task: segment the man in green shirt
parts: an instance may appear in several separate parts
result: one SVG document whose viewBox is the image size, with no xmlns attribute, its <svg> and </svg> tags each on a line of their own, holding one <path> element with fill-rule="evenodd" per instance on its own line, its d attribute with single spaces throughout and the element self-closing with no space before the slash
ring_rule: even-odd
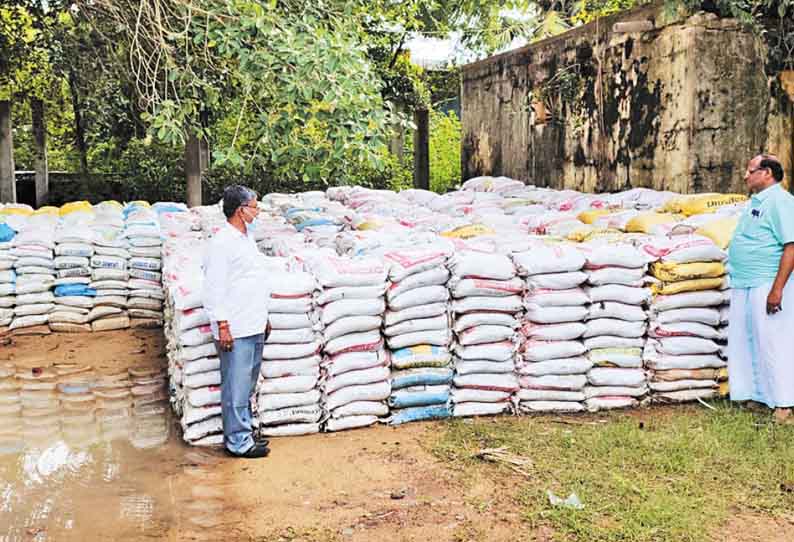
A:
<svg viewBox="0 0 794 542">
<path fill-rule="evenodd" d="M 794 197 L 782 187 L 783 169 L 778 159 L 769 155 L 758 155 L 748 163 L 744 179 L 752 195 L 740 219 L 729 248 L 728 268 L 732 287 L 729 321 L 728 364 L 731 399 L 737 401 L 754 401 L 775 409 L 775 416 L 778 421 L 792 421 L 792 408 L 794 404 L 794 280 L 789 279 L 794 266 Z"/>
</svg>

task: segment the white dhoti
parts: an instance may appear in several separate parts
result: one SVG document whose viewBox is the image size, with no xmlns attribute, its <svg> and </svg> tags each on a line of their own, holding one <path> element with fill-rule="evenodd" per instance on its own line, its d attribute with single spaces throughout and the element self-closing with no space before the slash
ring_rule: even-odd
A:
<svg viewBox="0 0 794 542">
<path fill-rule="evenodd" d="M 730 395 L 731 400 L 740 401 L 752 400 L 766 405 L 771 408 L 794 407 L 794 279 L 788 281 L 784 291 L 781 311 L 769 316 L 766 311 L 766 302 L 772 283 L 752 288 L 738 288 L 732 290 L 729 317 L 728 352 L 728 364 Z"/>
</svg>

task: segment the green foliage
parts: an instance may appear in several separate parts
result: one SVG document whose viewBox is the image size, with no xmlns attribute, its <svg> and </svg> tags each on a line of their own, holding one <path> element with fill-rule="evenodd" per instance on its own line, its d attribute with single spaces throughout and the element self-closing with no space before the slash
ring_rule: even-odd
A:
<svg viewBox="0 0 794 542">
<path fill-rule="evenodd" d="M 430 117 L 430 139 L 429 143 L 430 163 L 430 187 L 433 192 L 444 193 L 452 189 L 461 182 L 461 124 L 455 113 L 451 111 L 446 114 L 432 110 Z"/>
<path fill-rule="evenodd" d="M 600 17 L 611 15 L 615 13 L 629 9 L 641 4 L 646 3 L 650 0 L 582 0 L 577 10 L 573 15 L 571 19 L 574 23 L 586 24 Z"/>
</svg>

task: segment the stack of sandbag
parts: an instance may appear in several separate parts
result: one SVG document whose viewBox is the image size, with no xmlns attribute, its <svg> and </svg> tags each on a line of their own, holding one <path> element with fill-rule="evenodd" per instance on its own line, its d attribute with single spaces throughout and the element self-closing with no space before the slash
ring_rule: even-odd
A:
<svg viewBox="0 0 794 542">
<path fill-rule="evenodd" d="M 135 448 L 151 448 L 161 445 L 167 441 L 169 434 L 169 423 L 165 415 L 168 396 L 166 392 L 166 372 L 159 368 L 130 368 L 129 373 L 132 384 L 131 391 L 133 402 L 133 424 L 130 442 Z"/>
<path fill-rule="evenodd" d="M 637 406 L 648 391 L 642 360 L 642 355 L 647 327 L 647 307 L 651 294 L 644 281 L 648 263 L 652 259 L 645 252 L 631 244 L 625 243 L 613 244 L 586 244 L 580 247 L 586 257 L 585 272 L 588 277 L 585 290 L 591 303 L 587 317 L 584 341 L 588 359 L 594 365 L 587 374 L 588 384 L 585 389 L 587 410 L 596 410 Z"/>
<path fill-rule="evenodd" d="M 389 364 L 380 330 L 385 310 L 384 294 L 387 286 L 387 272 L 382 260 L 374 258 L 347 258 L 321 254 L 310 259 L 308 264 L 320 287 L 316 301 L 319 307 L 324 339 L 323 352 L 326 377 L 322 385 L 324 406 L 327 418 L 324 430 L 334 431 L 371 425 L 388 415 L 387 401 L 391 392 Z"/>
<path fill-rule="evenodd" d="M 12 242 L 17 232 L 5 223 L 0 222 L 0 332 L 7 329 L 13 319 L 14 313 L 13 309 L 15 302 L 16 274 L 14 270 L 14 262 L 16 258 L 12 254 Z"/>
<path fill-rule="evenodd" d="M 155 327 L 162 324 L 164 295 L 162 287 L 161 236 L 158 213 L 153 209 L 141 203 L 137 205 L 133 205 L 125 209 L 125 223 L 124 234 L 129 246 L 129 258 L 127 264 L 129 277 L 127 307 L 131 325 L 138 327 Z"/>
<path fill-rule="evenodd" d="M 75 212 L 67 214 L 63 217 L 55 235 L 55 257 L 54 261 L 57 277 L 54 283 L 55 307 L 49 317 L 49 326 L 52 331 L 61 332 L 91 332 L 91 327 L 87 318 L 93 306 L 96 290 L 91 287 L 91 259 L 94 255 L 93 234 L 90 224 L 94 215 L 87 216 L 85 220 L 74 220 L 83 213 Z"/>
<path fill-rule="evenodd" d="M 323 415 L 320 388 L 321 358 L 320 351 L 322 344 L 314 298 L 316 282 L 310 273 L 299 271 L 283 271 L 271 273 L 271 297 L 267 308 L 271 333 L 265 344 L 257 389 L 257 418 L 260 434 L 267 436 L 285 436 L 318 433 Z"/>
<path fill-rule="evenodd" d="M 586 259 L 571 243 L 536 247 L 527 252 L 514 254 L 513 258 L 519 273 L 526 280 L 525 313 L 521 329 L 522 340 L 520 362 L 518 366 L 521 387 L 517 396 L 520 411 L 525 413 L 553 411 L 576 412 L 584 410 L 586 375 L 593 365 L 584 355 L 586 351 L 582 338 L 586 330 L 585 320 L 588 313 L 588 298 L 581 286 L 588 277 L 582 270 Z"/>
<path fill-rule="evenodd" d="M 644 359 L 649 376 L 652 399 L 662 402 L 678 402 L 712 397 L 717 391 L 720 380 L 724 379 L 725 360 L 721 357 L 727 337 L 724 325 L 727 321 L 725 306 L 729 298 L 726 270 L 724 265 L 725 253 L 707 237 L 684 235 L 649 242 L 645 249 L 659 258 L 650 267 L 654 296 L 651 306 L 651 317 Z"/>
<path fill-rule="evenodd" d="M 12 244 L 11 255 L 16 258 L 13 265 L 16 276 L 14 318 L 9 327 L 10 330 L 23 330 L 27 332 L 48 333 L 49 315 L 55 307 L 52 289 L 56 276 L 54 260 L 55 232 L 58 219 L 56 208 L 54 213 L 48 208 L 42 208 L 42 212 L 36 211 L 13 239 Z"/>
<path fill-rule="evenodd" d="M 124 217 L 121 206 L 114 202 L 104 202 L 94 207 L 95 217 L 92 225 L 94 254 L 91 259 L 91 281 L 90 286 L 96 293 L 92 310 L 88 315 L 87 320 L 95 331 L 128 327 L 129 319 L 126 312 L 129 274 L 127 268 L 127 264 L 130 257 L 127 240 L 123 235 Z"/>
<path fill-rule="evenodd" d="M 132 384 L 128 371 L 112 371 L 97 375 L 96 379 L 91 384 L 95 402 L 95 418 L 101 434 L 108 441 L 120 438 L 129 438 L 133 428 L 132 422 L 133 418 L 133 399 L 131 391 Z"/>
<path fill-rule="evenodd" d="M 448 254 L 445 250 L 431 247 L 427 248 L 388 251 L 382 256 L 389 268 L 389 288 L 386 295 L 388 308 L 384 318 L 384 332 L 391 357 L 391 394 L 389 401 L 391 412 L 390 424 L 397 425 L 405 422 L 449 417 L 451 413 L 449 405 L 451 384 L 453 375 L 450 350 L 452 339 L 450 320 L 449 292 L 447 286 L 449 275 L 446 265 Z"/>
<path fill-rule="evenodd" d="M 511 396 L 520 389 L 515 371 L 515 359 L 518 343 L 519 315 L 523 308 L 521 295 L 524 290 L 524 283 L 517 275 L 512 260 L 505 254 L 462 251 L 454 254 L 449 260 L 448 266 L 452 274 L 449 285 L 453 300 L 452 304 L 455 336 L 455 374 L 452 395 L 454 416 L 499 414 L 511 410 Z"/>
</svg>

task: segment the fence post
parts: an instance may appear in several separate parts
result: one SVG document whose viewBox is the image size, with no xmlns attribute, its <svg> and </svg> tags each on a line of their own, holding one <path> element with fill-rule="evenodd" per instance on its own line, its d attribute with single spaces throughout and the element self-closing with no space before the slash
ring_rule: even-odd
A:
<svg viewBox="0 0 794 542">
<path fill-rule="evenodd" d="M 15 169 L 13 153 L 12 112 L 11 101 L 7 100 L 0 100 L 0 202 L 9 203 L 17 203 L 15 175 Z"/>
<path fill-rule="evenodd" d="M 36 207 L 40 207 L 46 205 L 49 199 L 49 179 L 47 149 L 47 137 L 44 104 L 43 100 L 37 98 L 33 98 L 30 103 L 32 116 L 32 133 L 34 142 L 35 192 Z"/>
<path fill-rule="evenodd" d="M 201 156 L 201 147 L 199 139 L 192 129 L 188 136 L 185 147 L 186 194 L 188 207 L 194 207 L 201 206 L 202 202 Z"/>
</svg>

